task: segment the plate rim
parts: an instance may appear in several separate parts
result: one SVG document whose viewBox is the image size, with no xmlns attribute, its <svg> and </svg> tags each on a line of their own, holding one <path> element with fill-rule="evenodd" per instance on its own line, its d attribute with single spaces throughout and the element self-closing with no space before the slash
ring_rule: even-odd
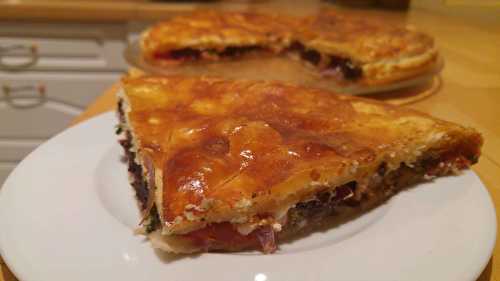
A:
<svg viewBox="0 0 500 281">
<path fill-rule="evenodd" d="M 491 228 L 492 232 L 489 235 L 489 241 L 483 240 L 482 244 L 488 242 L 490 243 L 485 247 L 489 250 L 481 256 L 482 266 L 478 266 L 474 272 L 469 272 L 470 280 L 476 280 L 487 266 L 495 247 L 497 236 L 497 219 L 494 201 L 487 186 L 483 183 L 478 175 L 471 169 L 464 172 L 470 174 L 480 185 L 481 192 L 488 202 L 488 212 L 491 216 Z M 30 160 L 43 147 L 51 145 L 54 141 L 63 135 L 69 134 L 73 131 L 80 130 L 86 127 L 89 127 L 96 123 L 102 122 L 111 117 L 114 112 L 104 112 L 74 126 L 68 128 L 42 144 L 21 161 L 15 170 L 22 170 L 23 168 Z M 35 279 L 26 278 L 29 276 L 27 275 L 25 269 L 19 269 L 20 264 L 17 264 L 11 256 L 6 253 L 3 240 L 4 235 L 0 235 L 0 253 L 5 263 L 15 276 L 22 280 L 30 281 Z M 5 194 L 8 187 L 19 172 L 13 172 L 8 177 L 0 189 L 0 203 L 8 199 L 5 199 Z M 0 214 L 0 223 L 2 223 L 2 217 Z M 2 208 L 2 204 L 0 204 L 0 211 Z M 5 214 L 3 218 L 8 217 Z"/>
</svg>

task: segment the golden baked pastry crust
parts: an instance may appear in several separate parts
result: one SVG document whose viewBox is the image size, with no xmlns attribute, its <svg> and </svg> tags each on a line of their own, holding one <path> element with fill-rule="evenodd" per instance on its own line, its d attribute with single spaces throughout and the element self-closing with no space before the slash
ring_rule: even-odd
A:
<svg viewBox="0 0 500 281">
<path fill-rule="evenodd" d="M 307 46 L 328 54 L 329 53 L 341 56 L 348 57 L 355 62 L 364 63 L 372 63 L 383 60 L 390 60 L 405 57 L 410 57 L 422 55 L 427 53 L 434 48 L 434 44 L 433 40 L 430 36 L 407 27 L 395 25 L 382 21 L 382 19 L 368 16 L 363 17 L 357 14 L 329 10 L 321 12 L 317 15 L 304 19 L 297 32 L 300 41 Z"/>
<path fill-rule="evenodd" d="M 145 31 L 141 38 L 141 48 L 143 57 L 151 63 L 161 65 L 178 64 L 188 61 L 205 61 L 225 59 L 233 59 L 247 53 L 281 53 L 298 54 L 303 60 L 311 62 L 322 76 L 333 76 L 340 80 L 352 80 L 359 84 L 370 85 L 384 84 L 409 78 L 428 71 L 435 67 L 438 53 L 432 37 L 408 27 L 396 26 L 375 17 L 368 17 L 357 14 L 325 10 L 316 15 L 303 18 L 297 18 L 281 15 L 244 12 L 230 12 L 200 11 L 190 15 L 176 17 L 157 24 Z M 305 50 L 314 54 L 302 54 Z"/>
<path fill-rule="evenodd" d="M 152 159 L 155 172 L 157 205 L 163 226 L 163 234 L 185 234 L 213 223 L 244 224 L 258 215 L 279 213 L 284 208 L 306 200 L 327 187 L 337 187 L 352 181 L 362 182 L 384 164 L 384 169 L 395 170 L 404 162 L 410 166 L 424 155 L 439 155 L 450 152 L 453 156 L 473 164 L 477 159 L 483 138 L 475 130 L 434 118 L 426 114 L 370 100 L 276 82 L 248 81 L 230 81 L 217 78 L 155 77 L 123 78 L 125 113 L 140 157 Z"/>
<path fill-rule="evenodd" d="M 433 38 L 410 27 L 392 25 L 379 18 L 362 16 L 352 13 L 342 13 L 332 10 L 327 10 L 303 20 L 296 33 L 296 37 L 306 48 L 315 50 L 324 55 L 331 55 L 348 58 L 363 69 L 363 79 L 366 84 L 375 84 L 398 80 L 423 72 L 433 64 L 437 57 L 437 50 L 434 45 Z"/>
<path fill-rule="evenodd" d="M 175 17 L 171 19 L 157 24 L 145 31 L 142 37 L 141 44 L 142 52 L 146 59 L 154 61 L 156 56 L 167 51 L 180 49 L 191 48 L 202 50 L 213 50 L 222 51 L 227 47 L 256 46 L 261 47 L 269 51 L 279 52 L 285 46 L 289 44 L 291 33 L 290 26 L 294 22 L 287 17 L 268 14 L 263 14 L 248 12 L 219 12 L 208 10 L 196 12 L 190 15 Z"/>
</svg>

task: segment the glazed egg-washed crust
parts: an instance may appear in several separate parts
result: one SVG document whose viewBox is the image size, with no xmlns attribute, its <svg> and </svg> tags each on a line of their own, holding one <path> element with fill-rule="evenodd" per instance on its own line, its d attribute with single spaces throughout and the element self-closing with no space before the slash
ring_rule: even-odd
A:
<svg viewBox="0 0 500 281">
<path fill-rule="evenodd" d="M 410 27 L 392 25 L 379 18 L 362 16 L 350 13 L 340 13 L 332 10 L 328 10 L 304 19 L 296 34 L 299 41 L 307 48 L 316 50 L 323 55 L 332 55 L 348 57 L 356 64 L 361 66 L 367 83 L 383 82 L 387 80 L 397 80 L 421 72 L 435 62 L 438 53 L 435 47 L 433 38 Z"/>
<path fill-rule="evenodd" d="M 124 99 L 127 103 L 126 114 L 139 156 L 152 158 L 157 178 L 157 206 L 163 226 L 163 234 L 183 234 L 216 222 L 244 223 L 257 215 L 274 216 L 328 188 L 334 188 L 352 181 L 362 181 L 373 174 L 383 161 L 387 170 L 397 169 L 403 161 L 410 166 L 423 154 L 441 153 L 451 149 L 469 159 L 477 159 L 482 138 L 475 130 L 437 119 L 422 113 L 352 96 L 337 95 L 327 91 L 299 87 L 278 82 L 231 81 L 215 78 L 157 77 L 123 78 Z"/>
<path fill-rule="evenodd" d="M 287 17 L 268 14 L 262 14 L 247 12 L 229 12 L 201 11 L 193 13 L 189 16 L 183 16 L 175 17 L 167 21 L 157 24 L 145 31 L 142 36 L 141 47 L 146 58 L 150 58 L 154 59 L 154 55 L 163 51 L 187 48 L 206 49 L 215 49 L 221 50 L 229 46 L 243 46 L 256 45 L 265 47 L 269 50 L 280 51 L 284 46 L 288 45 L 291 35 L 290 25 L 294 24 L 293 20 Z"/>
</svg>

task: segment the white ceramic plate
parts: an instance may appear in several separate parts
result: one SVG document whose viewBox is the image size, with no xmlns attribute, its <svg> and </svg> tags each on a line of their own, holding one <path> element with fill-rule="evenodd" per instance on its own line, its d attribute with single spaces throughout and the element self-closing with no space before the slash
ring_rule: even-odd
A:
<svg viewBox="0 0 500 281">
<path fill-rule="evenodd" d="M 400 193 L 382 206 L 350 222 L 324 232 L 317 233 L 285 245 L 274 255 L 263 255 L 257 252 L 231 253 L 208 253 L 191 256 L 170 256 L 157 254 L 144 239 L 131 234 L 139 219 L 133 192 L 127 181 L 126 165 L 120 161 L 121 150 L 114 134 L 115 117 L 108 113 L 65 131 L 41 146 L 24 160 L 9 177 L 0 191 L 0 251 L 8 265 L 19 278 L 24 281 L 85 280 L 170 280 L 251 280 L 260 281 L 288 280 L 474 280 L 488 262 L 496 237 L 496 219 L 493 205 L 487 191 L 476 175 L 469 170 L 460 176 L 441 178 Z"/>
<path fill-rule="evenodd" d="M 166 67 L 156 66 L 149 63 L 141 56 L 139 43 L 137 40 L 129 43 L 123 53 L 125 60 L 132 66 L 142 70 L 147 73 L 167 75 L 173 75 L 177 74 L 198 76 L 201 75 L 214 75 L 234 79 L 273 80 L 277 80 L 340 92 L 355 95 L 362 95 L 406 89 L 418 86 L 425 85 L 431 82 L 433 78 L 441 72 L 444 66 L 444 59 L 440 56 L 437 60 L 425 73 L 408 79 L 383 85 L 371 86 L 361 85 L 353 83 L 343 85 L 338 83 L 335 79 L 329 79 L 318 74 L 317 71 L 304 67 L 303 63 L 292 60 L 288 58 L 279 57 L 272 57 L 245 59 L 230 61 L 215 62 L 199 64 L 192 64 Z"/>
</svg>

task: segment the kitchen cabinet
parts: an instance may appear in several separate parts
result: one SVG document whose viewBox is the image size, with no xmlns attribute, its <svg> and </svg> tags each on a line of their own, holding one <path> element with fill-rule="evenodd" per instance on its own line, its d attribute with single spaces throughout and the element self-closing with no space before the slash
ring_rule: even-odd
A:
<svg viewBox="0 0 500 281">
<path fill-rule="evenodd" d="M 68 127 L 72 119 L 79 114 L 92 101 L 119 78 L 126 69 L 126 64 L 122 57 L 122 53 L 126 45 L 128 30 L 126 23 L 91 23 L 7 22 L 0 22 L 0 184 L 4 181 L 12 169 L 31 151 L 46 140 Z"/>
</svg>

